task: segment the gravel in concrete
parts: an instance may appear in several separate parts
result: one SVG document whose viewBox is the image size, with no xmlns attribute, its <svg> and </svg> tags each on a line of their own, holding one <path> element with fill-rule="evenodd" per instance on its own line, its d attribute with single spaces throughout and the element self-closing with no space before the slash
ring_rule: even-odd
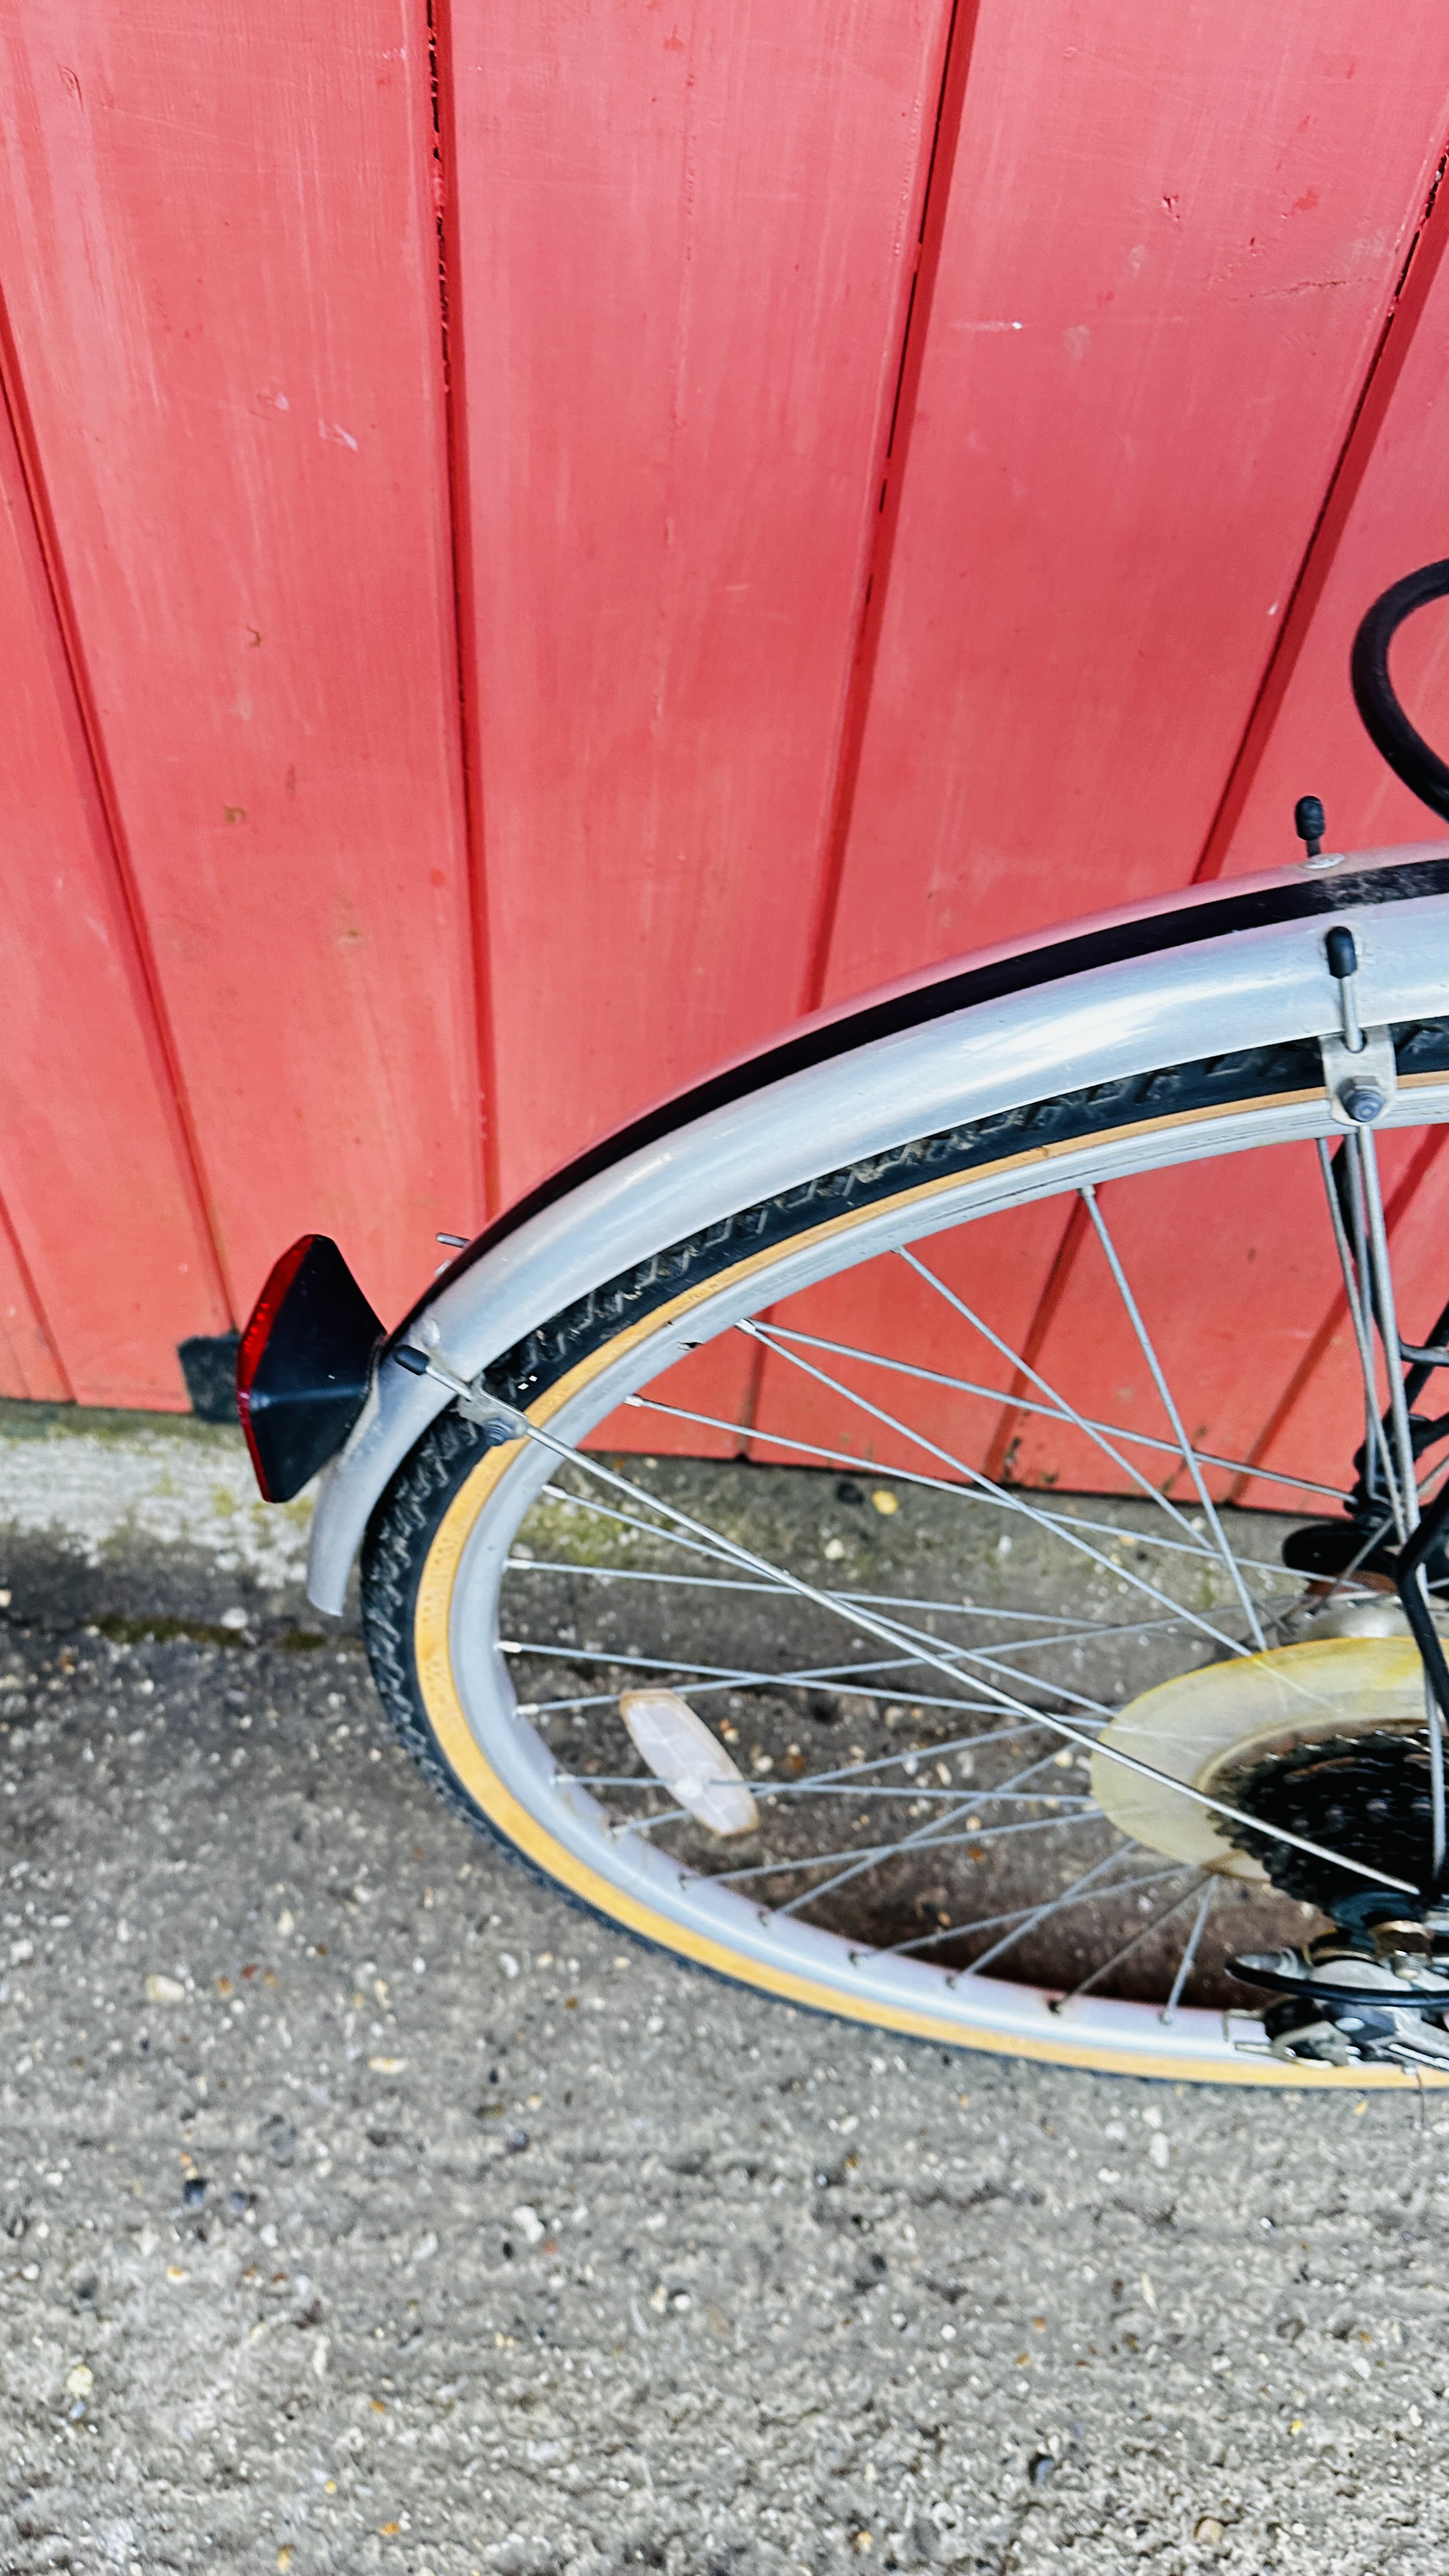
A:
<svg viewBox="0 0 1449 2576">
<path fill-rule="evenodd" d="M 2 2569 L 388 2571 L 564 2576 L 643 2567 L 685 2576 L 888 2568 L 1279 2571 L 1279 2576 L 1439 2570 L 1449 2392 L 1445 2281 L 1449 2121 L 1436 2097 L 1274 2097 L 1111 2082 L 887 2041 L 710 1983 L 566 1907 L 450 1819 L 390 1744 L 354 1637 L 319 1633 L 283 1580 L 135 1529 L 83 1545 L 32 1512 L 12 1526 L 0 1679 L 0 2413 Z"/>
</svg>

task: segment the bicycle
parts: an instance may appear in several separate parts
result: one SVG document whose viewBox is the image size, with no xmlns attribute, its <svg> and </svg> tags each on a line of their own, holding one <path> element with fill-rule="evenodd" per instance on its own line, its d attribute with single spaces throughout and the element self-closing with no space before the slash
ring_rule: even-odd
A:
<svg viewBox="0 0 1449 2576">
<path fill-rule="evenodd" d="M 1449 1420 L 1415 1410 L 1449 1355 L 1449 1306 L 1415 1343 L 1397 1318 L 1429 1300 L 1433 1246 L 1406 1255 L 1385 1182 L 1449 1120 L 1449 839 L 1354 855 L 1324 851 L 1321 807 L 1297 807 L 1302 864 L 1078 924 L 926 974 L 801 1027 L 591 1149 L 456 1253 L 424 1298 L 386 1334 L 329 1239 L 306 1235 L 276 1265 L 240 1344 L 237 1397 L 263 1494 L 284 1501 L 322 1469 L 308 1576 L 312 1600 L 337 1613 L 360 1549 L 365 1643 L 383 1705 L 427 1776 L 472 1823 L 615 1924 L 773 1995 L 928 2039 L 1137 2074 L 1355 2087 L 1449 2078 L 1449 1933 L 1443 1748 Z M 1171 1353 L 1173 1268 L 1161 1240 L 1228 1247 L 1265 1191 L 1296 1209 L 1293 1282 L 1258 1284 L 1230 1344 Z M 1000 1301 L 1036 1236 L 1094 1265 L 1113 1302 L 1101 1345 L 1131 1362 L 1131 1397 L 1083 1384 L 1080 1350 L 1004 1327 Z M 1443 562 L 1396 583 L 1365 617 L 1351 657 L 1354 698 L 1383 756 L 1442 821 L 1449 775 L 1400 708 L 1387 654 L 1402 619 L 1449 590 Z M 1268 1403 L 1271 1376 L 1316 1332 L 1319 1431 Z M 660 1441 L 713 1452 L 714 1466 L 606 1446 L 619 1407 Z M 1265 1435 L 1238 1455 L 1203 1432 L 1251 1398 Z M 1350 1393 L 1364 1416 L 1357 1456 L 1319 1454 Z M 830 1329 L 847 1297 L 866 1337 Z"/>
</svg>

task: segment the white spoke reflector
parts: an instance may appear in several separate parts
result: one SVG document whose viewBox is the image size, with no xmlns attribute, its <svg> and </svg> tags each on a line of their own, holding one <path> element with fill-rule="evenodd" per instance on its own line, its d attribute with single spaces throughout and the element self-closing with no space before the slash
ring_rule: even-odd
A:
<svg viewBox="0 0 1449 2576">
<path fill-rule="evenodd" d="M 727 1838 L 753 1831 L 759 1819 L 755 1799 L 733 1760 L 704 1722 L 678 1694 L 664 1689 L 646 1689 L 622 1693 L 618 1706 L 625 1726 L 641 1758 L 684 1810 L 716 1837 Z"/>
</svg>

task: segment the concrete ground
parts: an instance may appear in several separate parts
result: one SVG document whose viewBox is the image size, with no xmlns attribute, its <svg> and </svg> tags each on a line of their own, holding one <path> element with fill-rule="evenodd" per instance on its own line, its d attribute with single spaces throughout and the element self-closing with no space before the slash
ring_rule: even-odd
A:
<svg viewBox="0 0 1449 2576">
<path fill-rule="evenodd" d="M 1111 2082 L 887 2041 L 707 1982 L 565 1907 L 448 1816 L 388 1740 L 354 1632 L 321 1633 L 298 1591 L 304 1521 L 253 1506 L 237 1442 L 196 1425 L 69 1424 L 37 1407 L 0 1417 L 0 2097 L 0 2571 L 212 2569 L 575 2576 L 641 2567 L 686 2576 L 944 2566 L 979 2571 L 1224 2569 L 1295 2576 L 1441 2568 L 1449 2401 L 1445 2271 L 1449 2122 L 1439 2098 L 1255 2096 Z"/>
</svg>

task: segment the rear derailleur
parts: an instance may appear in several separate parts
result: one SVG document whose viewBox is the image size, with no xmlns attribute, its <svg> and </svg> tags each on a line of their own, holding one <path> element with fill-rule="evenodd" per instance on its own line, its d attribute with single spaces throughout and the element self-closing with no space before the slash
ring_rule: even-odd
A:
<svg viewBox="0 0 1449 2576">
<path fill-rule="evenodd" d="M 1228 1962 L 1233 1974 L 1254 1985 L 1275 1991 L 1279 1999 L 1262 2010 L 1263 2030 L 1274 2057 L 1346 2067 L 1354 2063 L 1392 2063 L 1449 2070 L 1449 1909 L 1435 1909 L 1421 1919 L 1383 1919 L 1358 1932 L 1339 1927 L 1302 1949 L 1246 1954 Z"/>
</svg>

